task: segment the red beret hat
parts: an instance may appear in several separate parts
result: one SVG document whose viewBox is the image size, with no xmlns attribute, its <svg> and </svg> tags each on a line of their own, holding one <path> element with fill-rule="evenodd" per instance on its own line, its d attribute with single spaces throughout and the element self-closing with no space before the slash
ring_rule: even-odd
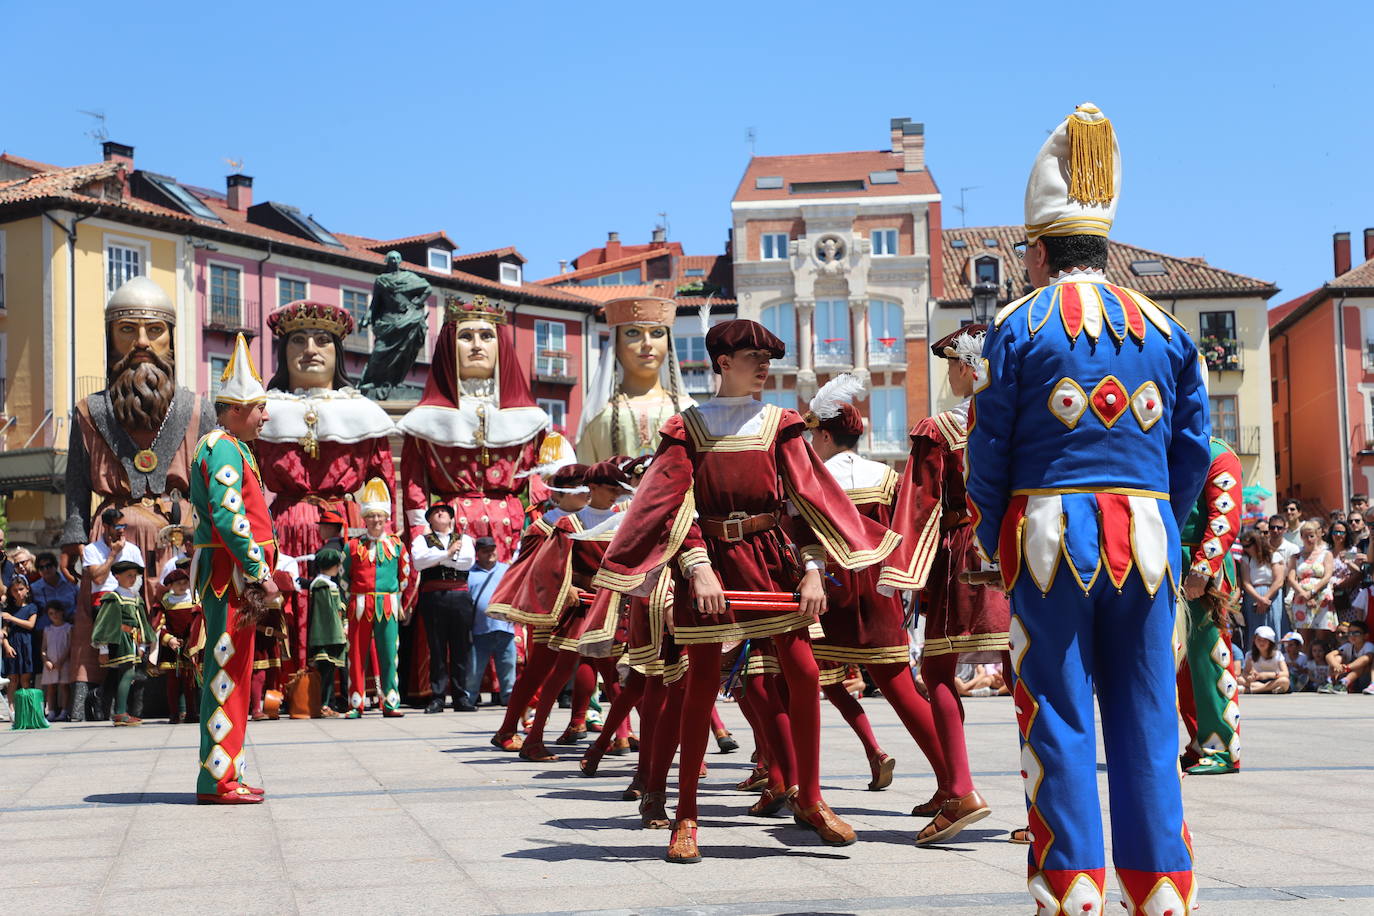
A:
<svg viewBox="0 0 1374 916">
<path fill-rule="evenodd" d="M 584 481 L 587 485 L 602 485 L 615 486 L 628 484 L 629 478 L 614 459 L 596 463 L 586 470 Z"/>
<path fill-rule="evenodd" d="M 572 464 L 561 468 L 549 479 L 549 486 L 565 490 L 582 486 L 585 482 L 588 466 L 581 464 Z"/>
<path fill-rule="evenodd" d="M 931 344 L 931 350 L 938 358 L 958 358 L 952 349 L 956 340 L 961 336 L 983 333 L 987 332 L 987 326 L 983 324 L 970 324 L 961 327 Z"/>
<path fill-rule="evenodd" d="M 782 359 L 786 354 L 786 347 L 783 341 L 759 323 L 745 319 L 736 319 L 713 326 L 706 335 L 705 344 L 713 363 L 717 357 L 746 349 L 755 349 L 767 351 L 773 359 Z"/>
<path fill-rule="evenodd" d="M 836 435 L 853 436 L 862 435 L 864 429 L 863 418 L 859 411 L 850 403 L 845 403 L 840 406 L 839 412 L 836 416 L 826 419 L 821 419 L 816 428 L 826 430 Z"/>
</svg>

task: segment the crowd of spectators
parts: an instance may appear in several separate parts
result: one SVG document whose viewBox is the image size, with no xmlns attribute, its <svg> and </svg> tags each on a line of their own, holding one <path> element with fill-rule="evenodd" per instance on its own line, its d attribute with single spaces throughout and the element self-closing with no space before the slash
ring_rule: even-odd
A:
<svg viewBox="0 0 1374 916">
<path fill-rule="evenodd" d="M 1374 567 L 1370 564 L 1371 524 L 1374 519 L 1366 494 L 1353 496 L 1348 510 L 1333 510 L 1317 514 L 1307 513 L 1296 498 L 1282 501 L 1280 514 L 1254 520 L 1238 537 L 1237 572 L 1242 603 L 1228 618 L 1233 645 L 1242 656 L 1240 682 L 1247 693 L 1317 692 L 1374 694 L 1371 678 L 1374 649 L 1368 638 L 1371 615 L 1374 611 Z"/>
</svg>

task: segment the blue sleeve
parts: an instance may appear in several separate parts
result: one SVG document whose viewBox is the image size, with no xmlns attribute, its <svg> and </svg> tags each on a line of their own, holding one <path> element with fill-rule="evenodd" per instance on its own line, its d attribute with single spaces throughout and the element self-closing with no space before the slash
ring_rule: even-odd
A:
<svg viewBox="0 0 1374 916">
<path fill-rule="evenodd" d="M 1001 525 L 1009 500 L 1012 442 L 1015 432 L 1016 405 L 1018 396 L 1017 363 L 1013 334 L 1005 327 L 990 330 L 984 344 L 983 353 L 985 377 L 977 382 L 970 409 L 965 471 L 967 498 L 975 519 L 975 536 L 979 547 L 988 558 L 996 558 Z"/>
<path fill-rule="evenodd" d="M 1183 343 L 1187 346 L 1183 367 L 1175 384 L 1175 401 L 1168 458 L 1170 478 L 1170 501 L 1178 526 L 1182 527 L 1201 492 L 1211 464 L 1209 402 L 1203 362 L 1190 338 L 1183 334 Z"/>
</svg>

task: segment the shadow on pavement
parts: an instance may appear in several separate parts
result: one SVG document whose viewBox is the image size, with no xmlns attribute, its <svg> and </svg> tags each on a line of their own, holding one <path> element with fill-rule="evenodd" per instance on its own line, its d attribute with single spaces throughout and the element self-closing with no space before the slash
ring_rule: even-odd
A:
<svg viewBox="0 0 1374 916">
<path fill-rule="evenodd" d="M 530 859 L 547 862 L 570 861 L 633 862 L 663 860 L 669 831 L 655 831 L 663 836 L 663 843 L 628 847 L 616 847 L 588 844 L 562 844 L 507 853 L 504 858 Z M 720 846 L 706 845 L 702 847 L 703 857 L 721 859 L 746 859 L 792 857 L 813 859 L 848 860 L 846 855 L 818 850 L 790 848 L 762 848 L 747 846 Z M 529 842 L 543 842 L 532 837 Z"/>
<path fill-rule="evenodd" d="M 86 796 L 83 801 L 94 804 L 127 805 L 193 805 L 197 802 L 194 793 L 172 792 L 131 792 L 129 793 L 117 793 L 97 794 Z"/>
</svg>

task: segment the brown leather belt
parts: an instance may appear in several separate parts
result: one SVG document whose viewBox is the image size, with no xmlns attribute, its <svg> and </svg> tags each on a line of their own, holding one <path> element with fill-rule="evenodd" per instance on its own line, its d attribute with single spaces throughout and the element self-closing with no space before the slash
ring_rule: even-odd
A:
<svg viewBox="0 0 1374 916">
<path fill-rule="evenodd" d="M 278 632 L 277 628 L 263 625 L 258 625 L 256 629 L 260 633 L 270 638 L 276 636 Z"/>
<path fill-rule="evenodd" d="M 724 518 L 700 517 L 698 521 L 702 533 L 709 537 L 732 543 L 741 541 L 747 536 L 774 528 L 779 524 L 778 513 L 774 512 L 751 515 L 741 512 L 735 512 Z"/>
</svg>

